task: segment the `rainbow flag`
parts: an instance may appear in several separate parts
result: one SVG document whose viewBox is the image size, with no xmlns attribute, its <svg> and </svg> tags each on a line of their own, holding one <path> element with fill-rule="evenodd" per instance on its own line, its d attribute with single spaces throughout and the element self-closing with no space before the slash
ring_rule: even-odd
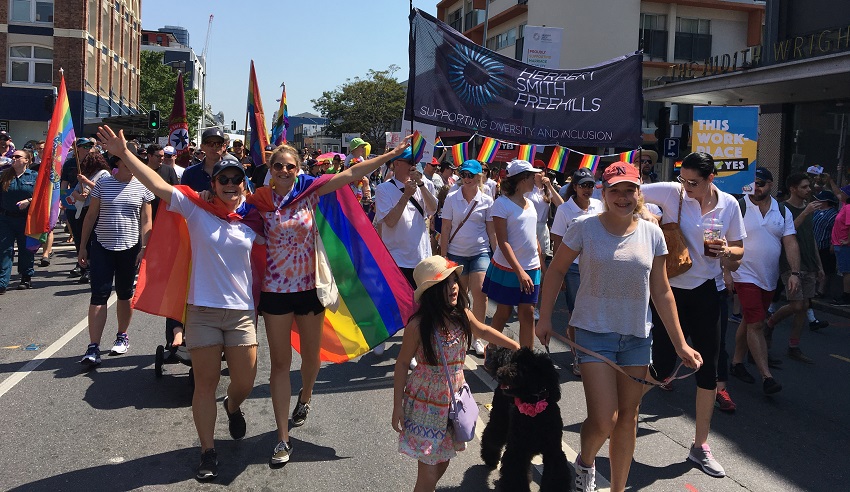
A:
<svg viewBox="0 0 850 492">
<path fill-rule="evenodd" d="M 39 245 L 47 240 L 47 235 L 54 227 L 58 221 L 60 201 L 60 180 L 61 170 L 70 150 L 74 146 L 75 136 L 66 87 L 63 74 L 60 80 L 58 96 L 49 125 L 45 147 L 26 222 L 25 235 L 38 241 L 27 241 L 27 248 L 31 250 L 37 250 Z"/>
<path fill-rule="evenodd" d="M 439 147 L 443 147 L 444 144 L 443 143 L 440 137 L 438 136 L 435 141 L 434 146 L 435 148 Z"/>
<path fill-rule="evenodd" d="M 486 137 L 479 152 L 477 160 L 483 163 L 491 163 L 499 149 L 502 143 L 498 140 L 490 137 Z"/>
<path fill-rule="evenodd" d="M 635 156 L 638 155 L 639 151 L 637 150 L 634 150 L 625 152 L 619 154 L 619 159 L 621 162 L 632 163 Z"/>
<path fill-rule="evenodd" d="M 454 160 L 455 166 L 461 166 L 463 162 L 467 161 L 468 149 L 468 142 L 464 142 L 452 146 L 452 155 Z"/>
<path fill-rule="evenodd" d="M 411 148 L 413 156 L 413 162 L 417 163 L 421 160 L 424 153 L 425 142 L 424 138 L 418 130 L 415 130 L 412 136 L 411 143 Z"/>
<path fill-rule="evenodd" d="M 550 159 L 547 167 L 552 170 L 563 173 L 565 170 L 568 154 L 569 156 L 570 151 L 566 148 L 556 145 L 554 150 Z"/>
<path fill-rule="evenodd" d="M 534 158 L 536 154 L 536 145 L 531 144 L 531 145 L 519 145 L 518 155 L 517 160 L 524 160 L 528 162 L 533 163 Z"/>
<path fill-rule="evenodd" d="M 682 163 L 684 161 L 679 160 L 674 162 L 674 169 L 681 169 Z"/>
<path fill-rule="evenodd" d="M 596 155 L 584 154 L 579 165 L 579 168 L 586 168 L 591 170 L 591 173 L 595 174 L 597 170 L 601 157 Z"/>
<path fill-rule="evenodd" d="M 272 127 L 271 134 L 271 138 L 273 146 L 278 146 L 287 142 L 287 131 L 289 124 L 287 101 L 285 84 L 283 82 L 281 86 L 283 89 L 282 95 L 280 101 L 280 107 L 277 113 L 277 117 Z"/>
<path fill-rule="evenodd" d="M 250 128 L 251 128 L 249 149 L 253 164 L 255 168 L 259 168 L 263 164 L 265 148 L 269 145 L 269 138 L 266 129 L 266 123 L 258 86 L 253 61 L 251 59 L 248 97 L 247 104 L 247 110 Z"/>
</svg>

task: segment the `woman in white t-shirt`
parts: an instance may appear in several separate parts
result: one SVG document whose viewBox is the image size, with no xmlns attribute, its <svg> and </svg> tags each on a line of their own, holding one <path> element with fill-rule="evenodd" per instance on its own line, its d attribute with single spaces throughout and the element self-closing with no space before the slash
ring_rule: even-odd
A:
<svg viewBox="0 0 850 492">
<path fill-rule="evenodd" d="M 540 340 L 547 347 L 551 335 L 553 306 L 558 296 L 562 279 L 572 262 L 581 254 L 582 282 L 575 301 L 582 307 L 572 313 L 569 325 L 575 328 L 575 343 L 580 346 L 577 356 L 580 362 L 588 416 L 581 428 L 581 451 L 576 461 L 576 489 L 583 492 L 595 490 L 595 456 L 610 436 L 611 491 L 622 492 L 625 488 L 635 446 L 638 411 L 644 388 L 635 378 L 644 378 L 652 358 L 651 314 L 648 305 L 651 297 L 664 321 L 677 353 L 688 367 L 697 368 L 701 363 L 700 355 L 687 346 L 679 324 L 672 292 L 666 277 L 665 262 L 667 250 L 663 235 L 658 226 L 636 216 L 642 205 L 639 172 L 630 163 L 618 162 L 608 167 L 603 175 L 605 211 L 597 216 L 586 215 L 572 224 L 564 236 L 562 246 L 556 251 L 541 293 L 541 317 L 535 329 Z M 594 355 L 583 352 L 581 347 L 597 353 L 617 364 L 618 370 Z"/>
<path fill-rule="evenodd" d="M 533 348 L 534 310 L 538 298 L 541 275 L 540 248 L 536 232 L 537 212 L 532 202 L 523 196 L 534 188 L 534 174 L 542 172 L 526 161 L 514 160 L 507 164 L 507 177 L 501 181 L 502 196 L 496 199 L 491 209 L 490 218 L 494 225 L 496 240 L 494 255 L 486 273 L 483 288 L 488 297 L 498 304 L 492 319 L 493 328 L 502 331 L 512 311 L 512 307 L 516 305 L 520 328 L 520 346 Z"/>
<path fill-rule="evenodd" d="M 488 194 L 480 179 L 483 166 L 476 160 L 466 160 L 459 170 L 461 186 L 447 195 L 442 210 L 442 233 L 440 237 L 440 251 L 446 252 L 446 257 L 464 267 L 460 279 L 461 292 L 469 292 L 473 301 L 472 311 L 478 321 L 484 323 L 486 315 L 487 297 L 482 289 L 486 271 L 490 263 L 490 254 L 491 246 L 496 244 L 495 228 L 489 218 L 493 200 Z M 478 355 L 484 355 L 484 342 L 477 338 L 472 345 Z"/>
<path fill-rule="evenodd" d="M 545 275 L 545 258 L 552 255 L 553 251 L 551 247 L 550 234 L 548 222 L 551 205 L 558 207 L 564 203 L 564 200 L 554 188 L 549 177 L 545 176 L 545 165 L 542 160 L 538 159 L 534 161 L 534 167 L 543 171 L 534 175 L 534 189 L 524 196 L 533 202 L 537 215 L 537 220 L 536 231 L 541 250 L 541 266 Z"/>
<path fill-rule="evenodd" d="M 235 439 L 244 438 L 247 426 L 240 406 L 252 391 L 256 372 L 256 355 L 257 345 L 250 254 L 253 243 L 264 241 L 252 228 L 241 221 L 230 219 L 245 209 L 246 176 L 244 166 L 234 159 L 225 158 L 213 167 L 211 190 L 214 195 L 212 207 L 228 218 L 222 218 L 201 205 L 202 200 L 187 187 L 176 187 L 169 184 L 128 150 L 122 131 L 117 135 L 106 125 L 99 128 L 98 137 L 110 153 L 121 159 L 143 185 L 168 204 L 168 209 L 185 217 L 190 239 L 192 256 L 187 303 L 186 328 L 186 344 L 191 354 L 195 385 L 192 403 L 192 411 L 201 446 L 201 462 L 196 472 L 197 480 L 211 480 L 217 476 L 218 463 L 214 445 L 214 432 L 216 421 L 216 391 L 220 378 L 222 349 L 227 360 L 230 381 L 223 406 L 228 417 L 230 436 Z"/>
</svg>

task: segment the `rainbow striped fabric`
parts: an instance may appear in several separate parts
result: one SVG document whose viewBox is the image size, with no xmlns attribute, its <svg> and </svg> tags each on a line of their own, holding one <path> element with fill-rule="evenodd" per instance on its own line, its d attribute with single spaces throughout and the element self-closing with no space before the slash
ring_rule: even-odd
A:
<svg viewBox="0 0 850 492">
<path fill-rule="evenodd" d="M 639 152 L 639 150 L 632 150 L 634 151 L 630 151 L 624 152 L 619 154 L 619 159 L 621 162 L 632 163 L 635 157 Z"/>
<path fill-rule="evenodd" d="M 570 152 L 569 150 L 556 144 L 556 146 L 551 156 L 547 167 L 552 170 L 563 173 L 565 170 L 566 165 L 568 156 Z"/>
<path fill-rule="evenodd" d="M 61 170 L 70 150 L 74 146 L 75 136 L 64 76 L 60 80 L 60 85 L 58 95 L 49 126 L 41 164 L 26 222 L 25 234 L 37 241 L 27 241 L 27 248 L 32 250 L 47 240 L 47 235 L 54 227 L 58 220 L 60 204 L 60 180 Z"/>
<path fill-rule="evenodd" d="M 454 160 L 455 165 L 459 167 L 463 162 L 467 160 L 468 150 L 468 142 L 464 142 L 452 146 L 452 156 Z"/>
<path fill-rule="evenodd" d="M 277 117 L 272 127 L 271 134 L 272 145 L 277 146 L 287 143 L 287 131 L 289 124 L 287 100 L 285 84 L 281 83 L 282 93 L 279 109 L 277 113 Z"/>
<path fill-rule="evenodd" d="M 591 173 L 595 174 L 597 170 L 601 157 L 596 155 L 584 154 L 579 165 L 579 168 L 586 168 L 591 170 Z"/>
<path fill-rule="evenodd" d="M 479 152 L 477 160 L 483 163 L 491 163 L 499 149 L 501 144 L 499 140 L 490 137 L 486 137 L 483 143 Z"/>
<path fill-rule="evenodd" d="M 435 147 L 443 147 L 444 144 L 443 143 L 440 137 L 436 137 L 434 144 Z"/>
<path fill-rule="evenodd" d="M 529 145 L 519 145 L 518 155 L 517 160 L 524 160 L 528 162 L 533 163 L 534 158 L 536 154 L 536 145 L 531 144 Z"/>
<path fill-rule="evenodd" d="M 266 129 L 265 118 L 255 72 L 253 60 L 251 59 L 248 97 L 247 104 L 247 110 L 250 129 L 250 143 L 249 147 L 250 153 L 254 167 L 258 168 L 263 165 L 265 148 L 269 145 L 269 138 Z"/>
<path fill-rule="evenodd" d="M 413 156 L 413 162 L 417 163 L 421 160 L 424 153 L 425 140 L 421 133 L 417 129 L 413 134 L 411 140 L 411 148 Z"/>
</svg>

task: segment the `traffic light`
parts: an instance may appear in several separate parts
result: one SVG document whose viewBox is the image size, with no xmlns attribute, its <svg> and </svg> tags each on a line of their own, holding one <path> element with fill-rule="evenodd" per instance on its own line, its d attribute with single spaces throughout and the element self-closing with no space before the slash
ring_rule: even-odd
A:
<svg viewBox="0 0 850 492">
<path fill-rule="evenodd" d="M 231 132 L 235 132 L 236 130 L 236 126 L 237 124 L 235 120 L 232 120 L 231 123 Z"/>
<path fill-rule="evenodd" d="M 56 96 L 52 94 L 50 95 L 44 96 L 44 108 L 47 114 L 50 115 L 53 113 L 56 101 Z"/>
<path fill-rule="evenodd" d="M 657 149 L 659 153 L 663 151 L 663 140 L 668 137 L 669 133 L 670 117 L 670 107 L 663 106 L 659 108 L 658 118 L 655 123 L 657 127 L 655 134 L 657 141 Z"/>
<path fill-rule="evenodd" d="M 160 114 L 159 110 L 151 110 L 149 113 L 148 124 L 148 128 L 152 130 L 158 130 L 160 126 Z"/>
</svg>

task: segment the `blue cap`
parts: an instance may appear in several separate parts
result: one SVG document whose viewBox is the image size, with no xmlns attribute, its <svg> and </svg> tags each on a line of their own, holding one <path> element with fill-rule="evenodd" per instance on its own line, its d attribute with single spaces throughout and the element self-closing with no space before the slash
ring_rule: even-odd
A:
<svg viewBox="0 0 850 492">
<path fill-rule="evenodd" d="M 471 159 L 470 160 L 464 161 L 462 165 L 459 169 L 459 172 L 467 171 L 473 174 L 478 174 L 482 173 L 482 167 L 478 160 Z"/>
<path fill-rule="evenodd" d="M 764 181 L 773 181 L 773 176 L 771 172 L 766 168 L 762 167 L 757 167 L 755 175 L 756 175 L 756 179 L 760 179 Z"/>
<path fill-rule="evenodd" d="M 410 146 L 408 146 L 401 155 L 398 156 L 392 159 L 390 162 L 393 162 L 397 160 L 404 160 L 412 164 L 413 164 L 413 157 L 412 150 Z"/>
</svg>

